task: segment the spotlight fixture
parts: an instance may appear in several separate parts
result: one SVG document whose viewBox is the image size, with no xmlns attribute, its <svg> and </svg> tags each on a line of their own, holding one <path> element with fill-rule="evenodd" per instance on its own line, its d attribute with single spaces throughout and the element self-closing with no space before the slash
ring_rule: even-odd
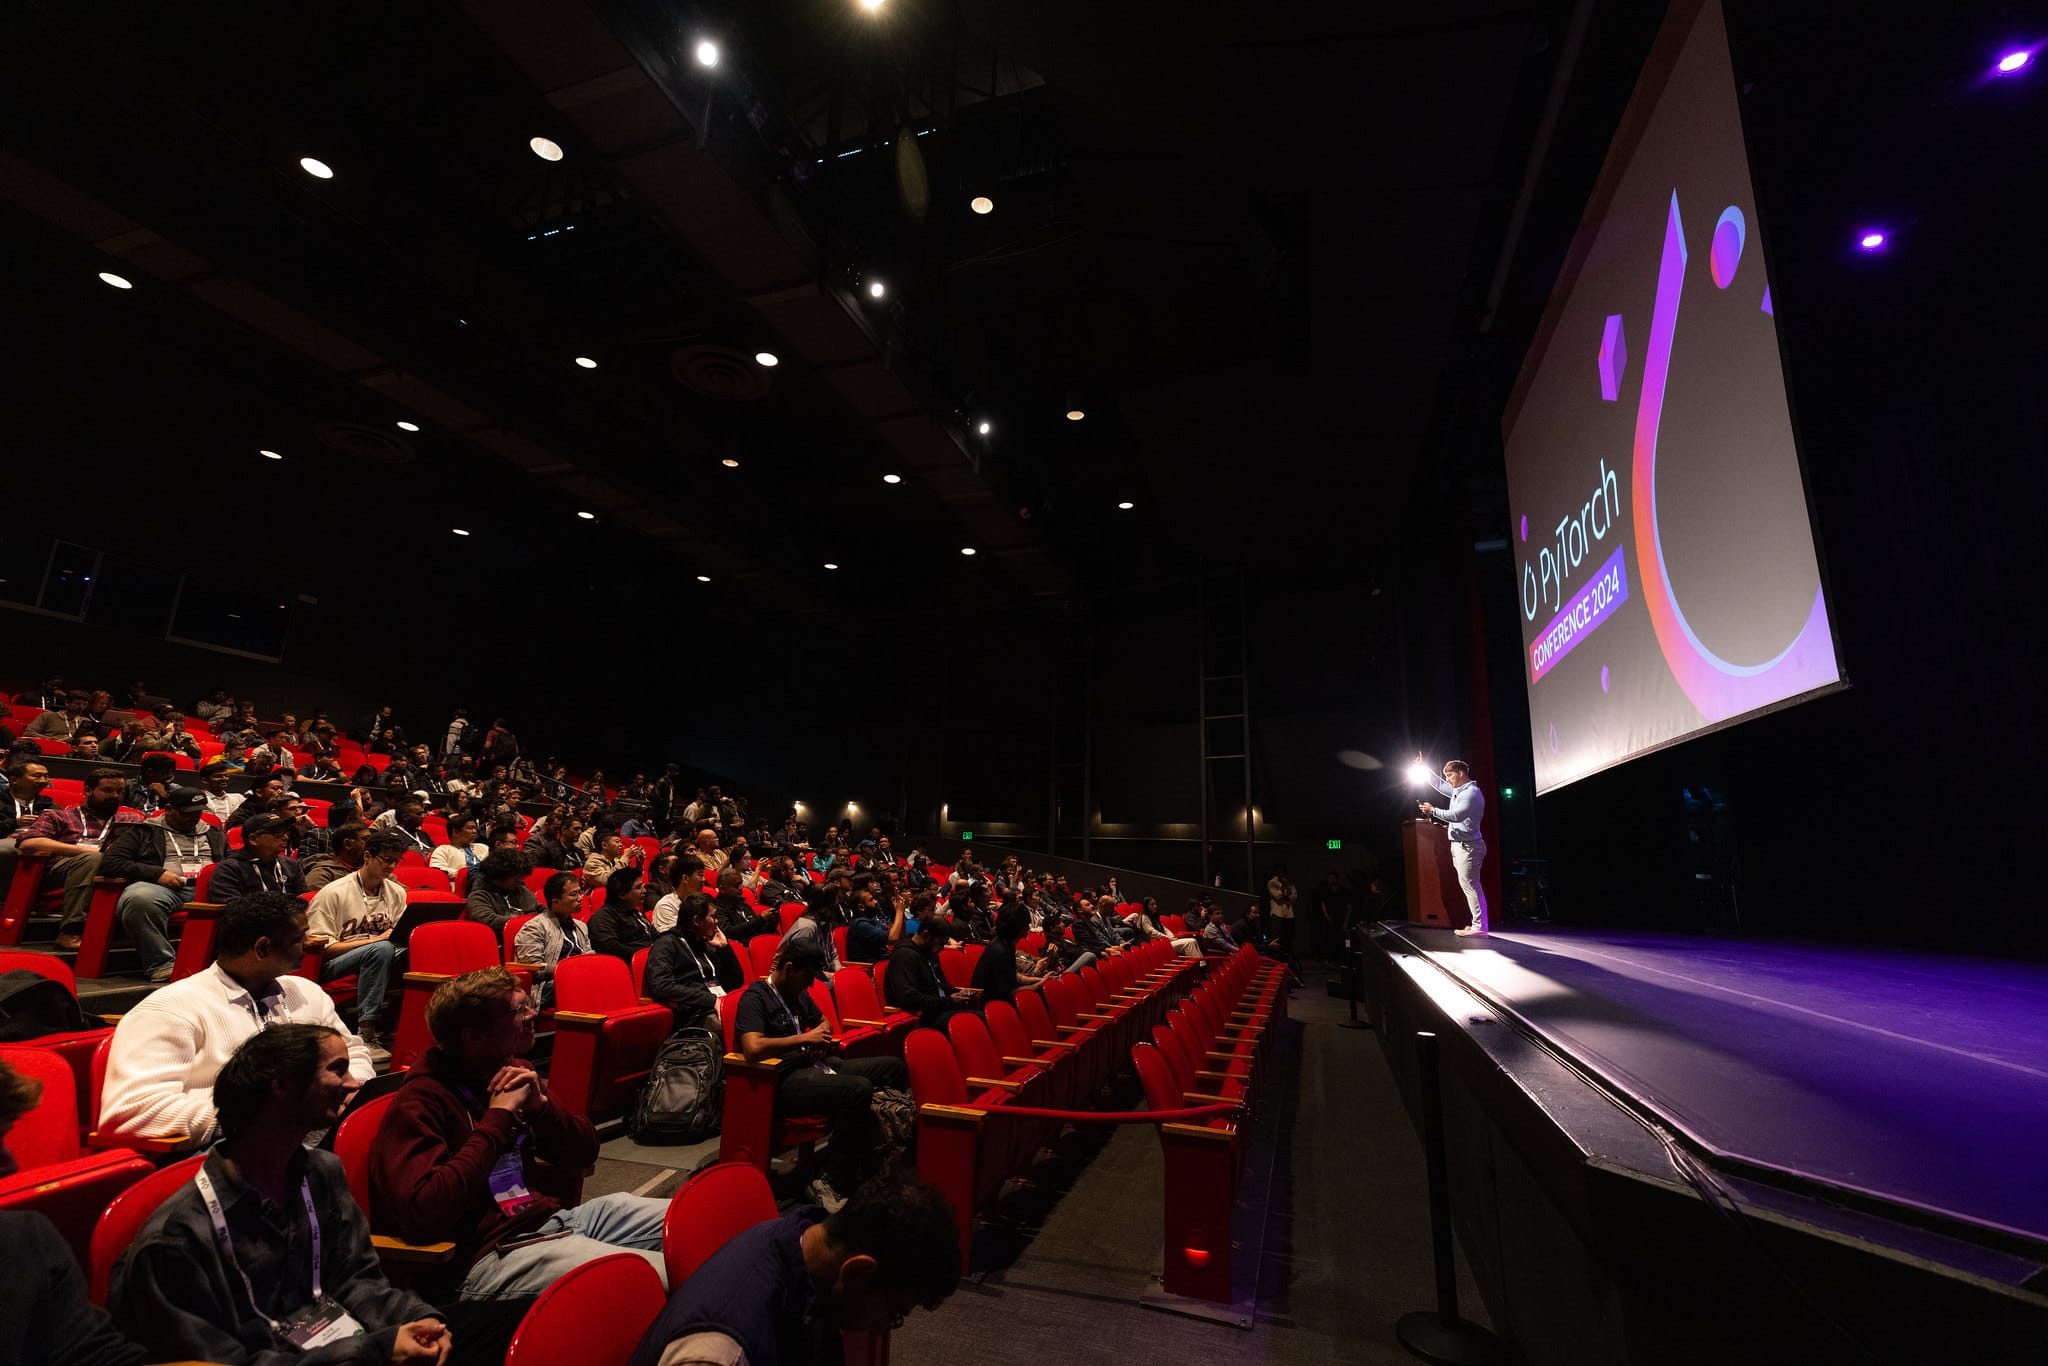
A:
<svg viewBox="0 0 2048 1366">
<path fill-rule="evenodd" d="M 984 419 L 977 426 L 977 433 L 984 436 L 990 435 L 992 431 L 992 424 Z"/>
<path fill-rule="evenodd" d="M 860 7 L 871 13 L 879 12 L 883 7 L 885 0 L 859 0 Z"/>
<path fill-rule="evenodd" d="M 1862 234 L 1858 241 L 1858 246 L 1865 251 L 1875 251 L 1885 246 L 1888 240 L 1887 235 L 1879 230 L 1870 230 Z"/>
<path fill-rule="evenodd" d="M 739 468 L 740 462 L 735 458 L 728 457 L 721 460 L 721 464 L 727 468 Z"/>
<path fill-rule="evenodd" d="M 400 420 L 396 422 L 396 426 L 400 429 L 407 432 L 416 433 L 422 430 L 418 424 L 404 420 Z"/>
<path fill-rule="evenodd" d="M 259 451 L 259 455 L 270 460 L 282 460 L 284 456 L 273 450 L 263 449 Z"/>
<path fill-rule="evenodd" d="M 1428 765 L 1419 760 L 1411 764 L 1408 773 L 1409 780 L 1412 785 L 1419 786 L 1428 784 L 1434 775 Z"/>
<path fill-rule="evenodd" d="M 779 357 L 774 353 L 765 350 L 756 353 L 754 358 L 758 364 L 766 368 L 773 368 L 779 364 Z"/>
<path fill-rule="evenodd" d="M 870 281 L 867 287 L 867 292 L 871 298 L 879 300 L 886 295 L 886 287 L 883 281 L 878 279 Z"/>
<path fill-rule="evenodd" d="M 313 157 L 302 157 L 298 163 L 306 173 L 316 178 L 324 180 L 333 179 L 334 171 L 325 163 Z"/>
<path fill-rule="evenodd" d="M 1132 510 L 1134 507 L 1134 503 L 1130 501 L 1122 501 L 1117 504 L 1119 510 Z"/>
<path fill-rule="evenodd" d="M 546 161 L 558 162 L 564 159 L 564 151 L 559 144 L 546 137 L 537 136 L 529 139 L 529 146 L 535 155 Z"/>
<path fill-rule="evenodd" d="M 970 200 L 970 208 L 976 215 L 986 215 L 992 212 L 994 207 L 993 200 L 987 196 L 977 196 Z"/>
<path fill-rule="evenodd" d="M 962 547 L 960 553 L 964 556 L 974 556 L 977 552 L 974 547 Z"/>
<path fill-rule="evenodd" d="M 132 283 L 127 279 L 111 272 L 102 271 L 98 273 L 97 279 L 110 286 L 122 290 L 132 289 Z"/>
<path fill-rule="evenodd" d="M 585 369 L 593 369 L 597 368 L 597 361 L 592 358 L 582 356 L 574 357 L 574 363 L 578 366 Z"/>
<path fill-rule="evenodd" d="M 580 519 L 590 521 L 596 520 L 595 514 L 587 510 L 579 510 L 576 515 Z"/>
<path fill-rule="evenodd" d="M 453 535 L 463 537 L 467 537 L 471 534 L 468 530 L 460 528 L 452 528 Z"/>
<path fill-rule="evenodd" d="M 900 484 L 901 480 L 901 476 L 893 473 L 883 475 L 883 482 L 892 485 Z"/>
<path fill-rule="evenodd" d="M 836 571 L 839 567 L 838 563 L 829 562 L 825 562 L 823 568 L 829 571 Z"/>
<path fill-rule="evenodd" d="M 1070 408 L 1065 414 L 1066 419 L 1072 422 L 1078 422 L 1083 420 L 1085 416 L 1084 410 L 1077 408 Z"/>
<path fill-rule="evenodd" d="M 2000 58 L 1995 69 L 2000 74 L 2014 74 L 2029 65 L 2033 56 L 2032 50 L 2018 49 L 2007 53 Z"/>
<path fill-rule="evenodd" d="M 710 583 L 711 581 L 710 576 L 700 574 L 695 576 L 697 581 L 701 583 Z"/>
<path fill-rule="evenodd" d="M 716 42 L 706 39 L 698 42 L 694 50 L 695 59 L 699 65 L 708 69 L 717 67 L 721 58 L 720 50 Z"/>
</svg>

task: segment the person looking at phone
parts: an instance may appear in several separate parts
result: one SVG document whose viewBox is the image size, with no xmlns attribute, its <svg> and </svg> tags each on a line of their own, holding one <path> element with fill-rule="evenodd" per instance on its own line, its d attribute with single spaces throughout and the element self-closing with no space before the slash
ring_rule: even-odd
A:
<svg viewBox="0 0 2048 1366">
<path fill-rule="evenodd" d="M 877 1089 L 906 1090 L 908 1071 L 900 1058 L 847 1059 L 837 1055 L 830 1026 L 809 990 L 825 966 L 825 954 L 816 939 L 785 940 L 778 948 L 769 976 L 750 984 L 738 1002 L 732 1033 L 739 1051 L 749 1063 L 777 1062 L 776 1117 L 813 1116 L 825 1119 L 831 1129 L 824 1170 L 810 1185 L 810 1197 L 831 1213 L 872 1173 L 883 1147 L 881 1127 L 872 1107 Z"/>
</svg>

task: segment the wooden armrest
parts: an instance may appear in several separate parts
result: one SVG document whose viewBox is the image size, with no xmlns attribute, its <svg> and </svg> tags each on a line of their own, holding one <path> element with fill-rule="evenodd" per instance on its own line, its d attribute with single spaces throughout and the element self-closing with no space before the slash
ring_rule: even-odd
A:
<svg viewBox="0 0 2048 1366">
<path fill-rule="evenodd" d="M 847 1015 L 841 1015 L 842 1023 L 878 1029 L 887 1028 L 890 1022 L 883 1020 L 854 1017 Z"/>
<path fill-rule="evenodd" d="M 87 1147 L 100 1150 L 125 1148 L 140 1152 L 166 1154 L 174 1152 L 188 1144 L 190 1136 L 182 1131 L 147 1135 L 118 1135 L 96 1130 L 86 1136 Z"/>
<path fill-rule="evenodd" d="M 1183 1092 L 1183 1100 L 1190 1105 L 1201 1105 L 1219 1103 L 1231 1104 L 1236 1105 L 1242 1102 L 1224 1096 L 1195 1092 Z"/>
<path fill-rule="evenodd" d="M 950 1123 L 956 1126 L 979 1127 L 986 1116 L 986 1111 L 968 1107 L 928 1103 L 917 1107 L 919 1119 Z"/>
<path fill-rule="evenodd" d="M 502 965 L 513 972 L 524 971 L 534 976 L 539 976 L 547 971 L 543 965 L 514 961 L 507 961 Z"/>
<path fill-rule="evenodd" d="M 569 1025 L 581 1028 L 600 1028 L 608 1017 L 603 1014 L 563 1010 L 557 1009 L 554 1017 L 557 1025 Z"/>
<path fill-rule="evenodd" d="M 1070 1041 L 1039 1040 L 1035 1039 L 1030 1041 L 1032 1046 L 1036 1048 L 1045 1048 L 1067 1050 L 1071 1051 L 1077 1049 L 1078 1045 Z"/>
<path fill-rule="evenodd" d="M 433 1264 L 452 1260 L 456 1245 L 452 1240 L 425 1244 L 415 1244 L 385 1235 L 373 1234 L 371 1238 L 374 1251 L 383 1259 L 395 1262 Z"/>
<path fill-rule="evenodd" d="M 1001 1061 L 1010 1066 L 1043 1068 L 1051 1064 L 1055 1060 L 1047 1059 L 1003 1056 Z"/>
<path fill-rule="evenodd" d="M 452 974 L 431 973 L 425 972 L 407 971 L 403 976 L 403 981 L 410 984 L 429 985 L 435 985 L 450 978 Z"/>
<path fill-rule="evenodd" d="M 1242 1077 L 1228 1072 L 1207 1070 L 1198 1070 L 1196 1074 L 1197 1078 L 1203 1080 L 1228 1081 L 1242 1081 Z"/>
<path fill-rule="evenodd" d="M 970 1087 L 977 1086 L 998 1089 L 1013 1093 L 1019 1090 L 1023 1082 L 973 1077 L 967 1077 L 964 1082 Z"/>
<path fill-rule="evenodd" d="M 1096 1032 L 1093 1026 L 1071 1026 L 1061 1025 L 1056 1027 L 1056 1031 L 1068 1034 L 1080 1034 L 1092 1036 Z"/>
<path fill-rule="evenodd" d="M 1112 1021 L 1119 1017 L 1114 1015 L 1100 1012 L 1077 1012 L 1077 1018 L 1091 1020 Z"/>
<path fill-rule="evenodd" d="M 1205 1059 L 1212 1061 L 1252 1061 L 1252 1055 L 1231 1052 L 1205 1051 Z"/>
<path fill-rule="evenodd" d="M 117 1012 L 115 1013 L 101 1013 L 95 1016 L 107 1025 L 116 1025 L 123 1017 L 122 1013 Z"/>
<path fill-rule="evenodd" d="M 780 1058 L 769 1058 L 758 1061 L 750 1061 L 742 1054 L 736 1051 L 726 1053 L 724 1060 L 727 1070 L 737 1070 L 770 1073 L 783 1066 L 784 1060 Z"/>
</svg>

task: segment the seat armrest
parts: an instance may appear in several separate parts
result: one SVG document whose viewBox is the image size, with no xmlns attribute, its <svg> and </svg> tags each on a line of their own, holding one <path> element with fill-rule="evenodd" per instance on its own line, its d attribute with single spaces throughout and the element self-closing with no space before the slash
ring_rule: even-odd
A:
<svg viewBox="0 0 2048 1366">
<path fill-rule="evenodd" d="M 373 1249 L 381 1259 L 400 1263 L 431 1264 L 443 1263 L 452 1259 L 457 1245 L 452 1241 L 447 1241 L 423 1244 L 413 1244 L 387 1235 L 373 1234 L 371 1238 Z"/>
<path fill-rule="evenodd" d="M 1030 1041 L 1033 1047 L 1042 1048 L 1059 1049 L 1072 1051 L 1077 1049 L 1078 1045 L 1070 1041 L 1059 1041 L 1034 1039 Z"/>
<path fill-rule="evenodd" d="M 1023 1083 L 1018 1081 L 1011 1081 L 974 1077 L 969 1077 L 964 1080 L 968 1086 L 973 1087 L 977 1086 L 985 1088 L 998 1089 L 1013 1093 L 1021 1089 Z"/>
<path fill-rule="evenodd" d="M 741 1053 L 736 1051 L 725 1054 L 724 1065 L 728 1071 L 754 1072 L 766 1075 L 771 1075 L 784 1065 L 784 1058 L 769 1058 L 757 1061 L 750 1061 Z"/>
<path fill-rule="evenodd" d="M 1223 1104 L 1242 1105 L 1241 1101 L 1224 1096 L 1190 1091 L 1183 1093 L 1183 1100 L 1190 1105 Z"/>
<path fill-rule="evenodd" d="M 883 1020 L 842 1015 L 841 1019 L 842 1023 L 877 1029 L 889 1028 L 890 1022 Z"/>
<path fill-rule="evenodd" d="M 96 1150 L 128 1149 L 140 1153 L 170 1154 L 189 1144 L 189 1135 L 183 1132 L 174 1132 L 146 1135 L 121 1135 L 95 1130 L 86 1136 L 86 1146 Z"/>
</svg>

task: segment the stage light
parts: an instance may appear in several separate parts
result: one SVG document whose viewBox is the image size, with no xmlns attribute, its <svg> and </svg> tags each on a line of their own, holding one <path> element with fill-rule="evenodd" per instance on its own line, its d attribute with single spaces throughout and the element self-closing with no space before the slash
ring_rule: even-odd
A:
<svg viewBox="0 0 2048 1366">
<path fill-rule="evenodd" d="M 1078 408 L 1067 410 L 1065 414 L 1066 419 L 1072 422 L 1078 422 L 1083 420 L 1085 416 L 1085 412 Z"/>
<path fill-rule="evenodd" d="M 970 200 L 970 208 L 976 215 L 986 215 L 992 212 L 994 207 L 992 199 L 987 196 L 977 196 Z"/>
<path fill-rule="evenodd" d="M 535 155 L 546 161 L 558 162 L 564 159 L 564 151 L 560 145 L 545 137 L 537 136 L 530 139 L 529 146 Z"/>
<path fill-rule="evenodd" d="M 283 460 L 282 455 L 274 450 L 263 449 L 258 452 L 263 457 L 272 460 Z"/>
<path fill-rule="evenodd" d="M 123 290 L 133 289 L 132 283 L 125 278 L 114 273 L 102 271 L 98 273 L 98 279 L 109 286 Z"/>
<path fill-rule="evenodd" d="M 460 528 L 452 528 L 453 535 L 463 537 L 467 537 L 471 534 L 468 530 Z"/>
<path fill-rule="evenodd" d="M 1434 776 L 1429 766 L 1418 760 L 1409 767 L 1408 774 L 1411 784 L 1420 786 L 1428 784 Z"/>
<path fill-rule="evenodd" d="M 419 425 L 410 421 L 400 420 L 395 423 L 399 429 L 413 433 L 418 433 L 421 429 Z"/>
<path fill-rule="evenodd" d="M 975 548 L 971 547 L 962 547 L 960 551 L 961 555 L 970 557 L 974 556 L 977 552 Z"/>
<path fill-rule="evenodd" d="M 1122 501 L 1117 504 L 1119 510 L 1132 510 L 1134 507 L 1134 503 L 1130 501 Z"/>
<path fill-rule="evenodd" d="M 311 157 L 304 157 L 298 162 L 302 169 L 310 175 L 323 180 L 332 179 L 334 175 L 333 170 L 323 162 Z"/>
<path fill-rule="evenodd" d="M 694 50 L 694 56 L 699 65 L 706 68 L 715 68 L 719 63 L 721 55 L 717 44 L 707 39 L 699 41 Z"/>
<path fill-rule="evenodd" d="M 866 288 L 870 297 L 878 300 L 883 298 L 886 293 L 886 285 L 880 280 L 871 280 Z"/>
<path fill-rule="evenodd" d="M 700 575 L 695 576 L 697 581 L 701 583 L 710 583 L 711 581 L 709 576 L 700 574 Z"/>
<path fill-rule="evenodd" d="M 1886 234 L 1882 231 L 1872 230 L 1861 235 L 1858 241 L 1858 246 L 1865 251 L 1875 251 L 1886 245 L 1888 239 Z"/>
<path fill-rule="evenodd" d="M 859 0 L 860 7 L 871 13 L 878 12 L 883 6 L 886 0 Z"/>
<path fill-rule="evenodd" d="M 590 369 L 596 369 L 598 364 L 594 358 L 579 356 L 574 358 L 574 363 L 581 368 Z"/>
<path fill-rule="evenodd" d="M 721 463 L 724 468 L 739 468 L 740 462 L 735 458 L 728 457 L 722 459 Z"/>
<path fill-rule="evenodd" d="M 979 435 L 986 436 L 992 432 L 992 424 L 984 420 L 977 425 L 977 431 Z"/>
<path fill-rule="evenodd" d="M 586 510 L 581 510 L 576 514 L 579 519 L 590 521 L 595 521 L 595 514 Z"/>
<path fill-rule="evenodd" d="M 1996 66 L 1996 71 L 2000 74 L 2012 74 L 2026 67 L 2031 61 L 2033 54 L 2031 50 L 2022 49 L 2010 52 L 2001 57 Z"/>
<path fill-rule="evenodd" d="M 838 563 L 829 562 L 825 562 L 822 567 L 829 571 L 836 571 L 839 567 Z"/>
<path fill-rule="evenodd" d="M 892 473 L 883 475 L 883 482 L 892 485 L 900 484 L 901 480 L 901 476 Z"/>
<path fill-rule="evenodd" d="M 772 352 L 762 351 L 756 353 L 754 358 L 758 364 L 766 368 L 773 368 L 779 364 L 779 357 Z"/>
</svg>

